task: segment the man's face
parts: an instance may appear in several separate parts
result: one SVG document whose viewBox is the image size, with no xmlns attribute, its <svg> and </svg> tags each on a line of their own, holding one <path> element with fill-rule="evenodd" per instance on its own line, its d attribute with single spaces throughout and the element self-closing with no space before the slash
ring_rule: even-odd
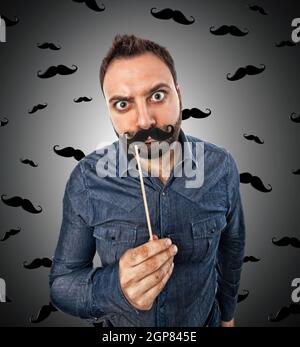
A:
<svg viewBox="0 0 300 347">
<path fill-rule="evenodd" d="M 124 136 L 126 133 L 130 139 L 136 135 L 143 134 L 142 130 L 155 128 L 167 132 L 171 129 L 167 127 L 171 124 L 174 128 L 174 133 L 166 140 L 169 144 L 177 140 L 180 129 L 181 121 L 181 102 L 179 86 L 175 86 L 172 75 L 168 67 L 162 60 L 152 53 L 146 53 L 139 56 L 113 60 L 109 66 L 104 79 L 103 86 L 103 90 L 110 114 L 112 123 L 117 136 Z M 153 139 L 147 136 L 146 143 L 152 141 L 152 145 L 156 144 Z"/>
</svg>

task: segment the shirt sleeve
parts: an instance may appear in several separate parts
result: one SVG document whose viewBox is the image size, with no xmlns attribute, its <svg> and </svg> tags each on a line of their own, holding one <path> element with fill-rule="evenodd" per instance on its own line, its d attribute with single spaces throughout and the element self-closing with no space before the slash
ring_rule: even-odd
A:
<svg viewBox="0 0 300 347">
<path fill-rule="evenodd" d="M 90 204 L 88 191 L 84 181 L 82 164 L 80 161 L 71 174 L 66 185 L 63 200 L 63 215 L 58 242 L 55 251 L 49 276 L 50 294 L 50 299 L 53 305 L 58 309 L 66 313 L 88 320 L 100 319 L 116 313 L 125 312 L 138 312 L 135 308 L 129 304 L 122 292 L 119 281 L 119 266 L 118 262 L 104 267 L 93 267 L 93 260 L 96 250 L 95 240 L 93 236 L 93 228 L 88 225 Z"/>
<path fill-rule="evenodd" d="M 234 312 L 236 308 L 239 287 L 244 255 L 245 241 L 245 226 L 243 209 L 240 192 L 240 180 L 237 166 L 231 154 L 227 152 L 227 170 L 228 208 L 226 217 L 227 223 L 225 230 L 223 230 L 220 241 L 217 260 L 218 285 L 217 292 L 217 299 L 220 305 L 221 317 L 222 321 L 230 321 L 234 316 Z"/>
</svg>

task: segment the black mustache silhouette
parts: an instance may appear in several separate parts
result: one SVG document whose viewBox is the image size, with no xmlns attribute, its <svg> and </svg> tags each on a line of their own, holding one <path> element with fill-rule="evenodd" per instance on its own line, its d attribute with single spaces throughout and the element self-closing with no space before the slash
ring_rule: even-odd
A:
<svg viewBox="0 0 300 347">
<path fill-rule="evenodd" d="M 247 172 L 246 172 L 240 174 L 240 182 L 243 183 L 247 184 L 250 183 L 252 187 L 262 192 L 269 192 L 272 190 L 272 186 L 269 184 L 268 184 L 270 188 L 269 189 L 265 187 L 261 180 L 258 176 L 251 176 L 253 175 Z"/>
<path fill-rule="evenodd" d="M 290 116 L 290 118 L 293 122 L 298 123 L 300 123 L 300 113 L 298 116 L 294 117 L 296 114 L 294 111 Z"/>
<path fill-rule="evenodd" d="M 295 303 L 291 303 L 287 306 L 285 306 L 281 308 L 280 309 L 276 314 L 275 317 L 273 314 L 272 316 L 270 315 L 268 316 L 268 320 L 271 322 L 278 322 L 288 317 L 289 315 L 294 314 L 300 314 L 300 305 Z"/>
<path fill-rule="evenodd" d="M 35 164 L 32 160 L 28 159 L 20 159 L 21 162 L 25 164 L 27 164 L 33 167 L 38 167 L 38 164 Z"/>
<path fill-rule="evenodd" d="M 253 256 L 245 256 L 243 261 L 244 263 L 249 262 L 259 262 L 260 260 L 260 259 Z"/>
<path fill-rule="evenodd" d="M 238 298 L 237 303 L 239 303 L 243 301 L 248 297 L 249 293 L 249 291 L 244 289 L 243 292 L 246 294 L 238 294 Z"/>
<path fill-rule="evenodd" d="M 247 75 L 256 75 L 263 72 L 265 69 L 266 68 L 264 64 L 259 64 L 262 65 L 262 68 L 257 67 L 252 65 L 248 65 L 245 67 L 238 68 L 238 69 L 232 76 L 228 76 L 231 74 L 229 72 L 226 76 L 228 81 L 236 81 L 241 79 Z"/>
<path fill-rule="evenodd" d="M 29 319 L 30 323 L 38 323 L 44 320 L 53 312 L 58 311 L 52 304 L 50 301 L 48 305 L 43 305 L 39 311 L 35 319 L 32 315 Z"/>
<path fill-rule="evenodd" d="M 249 33 L 248 29 L 243 29 L 247 32 L 244 32 L 240 29 L 237 27 L 233 25 L 227 26 L 229 25 L 223 25 L 216 29 L 214 31 L 214 26 L 210 27 L 210 32 L 213 34 L 218 36 L 222 36 L 228 34 L 232 34 L 230 35 L 235 36 L 239 37 L 247 35 Z"/>
<path fill-rule="evenodd" d="M 76 99 L 73 99 L 73 100 L 75 103 L 88 102 L 92 101 L 92 98 L 90 98 L 83 96 L 85 97 L 80 97 Z"/>
<path fill-rule="evenodd" d="M 102 4 L 103 8 L 99 8 L 99 7 L 96 2 L 96 0 L 73 0 L 74 2 L 81 3 L 85 3 L 87 7 L 97 12 L 101 12 L 105 10 L 105 8 L 104 4 Z"/>
<path fill-rule="evenodd" d="M 296 175 L 300 175 L 300 169 L 292 171 L 292 173 Z"/>
<path fill-rule="evenodd" d="M 0 127 L 2 127 L 8 124 L 9 120 L 5 117 L 2 119 L 6 119 L 3 121 L 1 119 L 0 123 Z"/>
<path fill-rule="evenodd" d="M 294 237 L 290 238 L 291 237 L 284 237 L 278 240 L 279 241 L 274 241 L 276 240 L 275 236 L 273 239 L 272 237 L 272 243 L 277 246 L 286 246 L 290 245 L 295 248 L 300 248 L 300 240 Z"/>
<path fill-rule="evenodd" d="M 260 141 L 259 137 L 255 136 L 256 135 L 251 135 L 243 134 L 244 138 L 246 138 L 248 140 L 252 140 L 257 143 L 259 144 L 263 144 L 265 142 L 261 140 Z"/>
<path fill-rule="evenodd" d="M 193 24 L 195 21 L 194 17 L 190 16 L 191 18 L 190 22 L 184 15 L 181 11 L 177 10 L 173 10 L 169 8 L 166 8 L 158 12 L 154 12 L 152 11 L 157 9 L 154 7 L 152 8 L 151 9 L 151 13 L 155 18 L 160 19 L 167 20 L 172 19 L 176 22 L 180 24 L 187 25 Z"/>
<path fill-rule="evenodd" d="M 24 268 L 29 269 L 34 269 L 38 268 L 42 266 L 48 268 L 50 268 L 52 264 L 52 260 L 44 257 L 45 258 L 38 258 L 34 259 L 31 263 L 28 264 L 25 260 L 23 263 Z"/>
<path fill-rule="evenodd" d="M 263 15 L 267 15 L 266 11 L 261 7 L 256 5 L 248 5 L 249 7 L 252 11 L 256 11 Z"/>
<path fill-rule="evenodd" d="M 42 104 L 39 104 L 35 106 L 29 111 L 27 112 L 30 114 L 32 114 L 38 111 L 39 110 L 41 110 L 47 107 L 49 105 L 46 103 Z"/>
<path fill-rule="evenodd" d="M 65 157 L 69 157 L 67 158 L 73 157 L 78 161 L 79 161 L 86 156 L 85 155 L 82 151 L 78 149 L 74 149 L 73 147 L 66 147 L 60 150 L 55 149 L 60 145 L 55 145 L 53 148 L 54 152 L 59 155 Z"/>
<path fill-rule="evenodd" d="M 51 66 L 43 73 L 42 74 L 40 69 L 36 75 L 40 78 L 50 78 L 56 76 L 57 74 L 62 75 L 69 75 L 75 73 L 78 69 L 78 67 L 77 66 L 73 64 L 72 67 L 74 67 L 74 69 L 72 69 L 64 65 L 52 66 Z"/>
<path fill-rule="evenodd" d="M 275 43 L 275 46 L 278 47 L 284 47 L 288 46 L 289 47 L 296 46 L 296 44 L 294 42 L 290 41 L 286 40 L 288 41 L 282 41 L 278 43 Z"/>
<path fill-rule="evenodd" d="M 15 16 L 15 19 L 14 20 L 10 20 L 10 19 L 3 15 L 1 15 L 1 19 L 3 19 L 4 20 L 7 27 L 13 26 L 17 24 L 19 22 L 19 18 Z"/>
<path fill-rule="evenodd" d="M 41 44 L 38 43 L 37 46 L 38 48 L 43 49 L 58 50 L 62 49 L 61 48 L 61 46 L 57 45 L 53 44 L 55 43 L 47 42 L 45 42 Z"/>
<path fill-rule="evenodd" d="M 6 240 L 12 236 L 17 235 L 21 230 L 21 229 L 19 226 L 18 229 L 10 229 L 7 233 L 6 231 L 4 235 L 1 240 L 1 241 L 5 241 Z"/>
<path fill-rule="evenodd" d="M 211 110 L 207 108 L 206 109 L 207 112 L 202 111 L 197 108 L 194 108 L 190 109 L 183 109 L 182 112 L 182 120 L 187 120 L 185 119 L 194 118 L 198 119 L 200 118 L 204 118 L 208 117 L 211 113 Z"/>
<path fill-rule="evenodd" d="M 149 136 L 153 139 L 155 140 L 162 141 L 166 140 L 172 136 L 174 132 L 175 128 L 171 125 L 167 125 L 169 126 L 167 128 L 171 127 L 171 130 L 166 132 L 158 128 L 151 127 L 150 129 L 142 129 L 136 133 L 133 137 L 130 137 L 128 133 L 124 133 L 127 139 L 128 144 L 130 144 L 136 142 L 145 142 Z"/>
<path fill-rule="evenodd" d="M 39 210 L 34 208 L 33 204 L 27 199 L 23 199 L 22 197 L 16 196 L 5 200 L 3 197 L 7 195 L 1 195 L 1 200 L 7 205 L 13 207 L 21 207 L 26 211 L 35 214 L 41 213 L 42 212 L 42 208 L 41 206 L 37 206 L 41 209 Z"/>
</svg>

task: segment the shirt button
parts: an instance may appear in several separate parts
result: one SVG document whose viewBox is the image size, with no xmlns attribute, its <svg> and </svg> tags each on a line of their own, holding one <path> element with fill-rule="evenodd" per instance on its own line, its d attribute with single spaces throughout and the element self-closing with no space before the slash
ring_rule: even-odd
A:
<svg viewBox="0 0 300 347">
<path fill-rule="evenodd" d="M 165 192 L 162 192 L 162 195 L 165 196 Z"/>
</svg>

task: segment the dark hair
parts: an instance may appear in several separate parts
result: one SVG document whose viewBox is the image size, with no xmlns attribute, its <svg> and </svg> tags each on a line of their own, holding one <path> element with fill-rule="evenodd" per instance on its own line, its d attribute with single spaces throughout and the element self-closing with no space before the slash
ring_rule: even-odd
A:
<svg viewBox="0 0 300 347">
<path fill-rule="evenodd" d="M 131 57 L 141 55 L 145 53 L 153 53 L 163 61 L 169 68 L 176 86 L 177 82 L 177 76 L 174 62 L 172 57 L 166 48 L 152 41 L 145 39 L 140 38 L 133 35 L 129 35 L 126 34 L 122 35 L 116 35 L 113 41 L 113 43 L 107 54 L 104 58 L 101 65 L 100 70 L 100 81 L 102 92 L 103 90 L 103 81 L 109 65 L 114 59 Z"/>
</svg>

